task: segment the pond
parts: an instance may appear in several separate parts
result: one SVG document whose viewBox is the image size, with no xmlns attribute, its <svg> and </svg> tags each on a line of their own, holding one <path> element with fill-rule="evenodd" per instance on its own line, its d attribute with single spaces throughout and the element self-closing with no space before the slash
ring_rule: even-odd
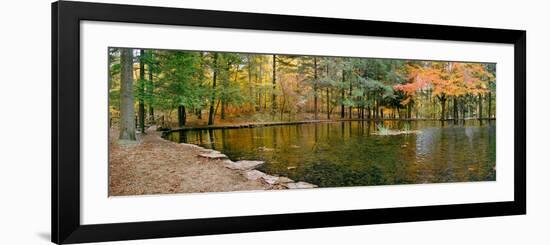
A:
<svg viewBox="0 0 550 245">
<path fill-rule="evenodd" d="M 232 160 L 261 160 L 266 162 L 257 169 L 269 174 L 289 177 L 296 181 L 305 181 L 323 187 L 357 186 L 478 181 L 494 181 L 496 177 L 496 132 L 495 121 L 486 121 L 469 120 L 456 125 L 451 122 L 429 121 L 383 121 L 385 127 L 398 130 L 406 127 L 419 132 L 415 134 L 387 135 L 376 135 L 377 124 L 366 121 L 350 121 L 273 126 L 253 128 L 192 130 L 169 133 L 167 139 L 177 142 L 194 144 L 220 151 L 228 156 Z"/>
</svg>

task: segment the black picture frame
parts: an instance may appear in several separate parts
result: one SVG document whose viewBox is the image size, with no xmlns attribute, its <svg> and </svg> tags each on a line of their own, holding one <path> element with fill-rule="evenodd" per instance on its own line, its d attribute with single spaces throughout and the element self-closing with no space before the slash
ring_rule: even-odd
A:
<svg viewBox="0 0 550 245">
<path fill-rule="evenodd" d="M 526 31 L 422 24 L 310 17 L 171 8 L 63 1 L 52 3 L 52 146 L 51 173 L 52 177 L 51 222 L 52 242 L 60 244 L 202 235 L 342 226 L 449 219 L 526 214 Z M 80 55 L 80 22 L 85 20 L 98 21 L 209 27 L 278 31 L 425 39 L 514 44 L 514 128 L 514 201 L 391 208 L 249 216 L 142 222 L 84 225 L 80 224 Z"/>
</svg>

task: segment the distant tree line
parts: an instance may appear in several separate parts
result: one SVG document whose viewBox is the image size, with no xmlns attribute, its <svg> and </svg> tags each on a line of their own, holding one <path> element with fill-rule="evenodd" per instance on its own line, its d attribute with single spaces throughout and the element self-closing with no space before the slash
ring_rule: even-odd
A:
<svg viewBox="0 0 550 245">
<path fill-rule="evenodd" d="M 209 125 L 238 116 L 247 115 L 253 120 L 255 115 L 264 115 L 273 121 L 294 120 L 308 114 L 313 119 L 361 119 L 368 120 L 397 119 L 431 119 L 460 121 L 469 118 L 495 118 L 496 64 L 476 63 L 361 58 L 279 55 L 141 49 L 111 48 L 109 52 L 109 118 L 118 120 L 121 139 L 135 140 L 135 128 L 143 132 L 146 124 L 174 124 L 180 127 L 187 125 L 189 117 Z"/>
</svg>

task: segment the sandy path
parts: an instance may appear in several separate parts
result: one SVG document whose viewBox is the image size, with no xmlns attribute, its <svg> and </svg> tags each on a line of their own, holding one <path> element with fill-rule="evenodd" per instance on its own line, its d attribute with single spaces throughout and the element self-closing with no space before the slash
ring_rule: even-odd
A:
<svg viewBox="0 0 550 245">
<path fill-rule="evenodd" d="M 117 143 L 116 137 L 117 133 L 112 130 L 109 147 L 109 196 L 180 193 L 205 192 L 218 192 L 244 190 L 258 190 L 266 189 L 270 187 L 258 181 L 248 180 L 237 171 L 225 168 L 222 163 L 223 160 L 212 160 L 198 157 L 199 149 L 191 146 L 179 144 L 162 139 L 159 132 L 149 129 L 146 135 L 141 139 L 139 144 L 129 144 Z"/>
</svg>

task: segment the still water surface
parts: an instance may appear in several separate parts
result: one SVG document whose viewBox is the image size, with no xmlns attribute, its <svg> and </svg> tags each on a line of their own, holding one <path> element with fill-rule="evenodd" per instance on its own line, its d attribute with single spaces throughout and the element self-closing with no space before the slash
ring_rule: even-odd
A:
<svg viewBox="0 0 550 245">
<path fill-rule="evenodd" d="M 324 187 L 356 186 L 477 181 L 493 181 L 496 177 L 495 167 L 496 137 L 495 122 L 472 120 L 460 125 L 435 121 L 415 121 L 411 122 L 393 121 L 385 121 L 384 125 L 392 129 L 402 129 L 406 123 L 413 130 L 420 130 L 418 134 L 375 136 L 376 124 L 363 121 L 355 121 L 276 126 L 253 128 L 197 130 L 170 133 L 167 138 L 176 142 L 195 144 L 220 151 L 228 156 L 232 160 L 262 160 L 266 163 L 257 169 L 273 175 L 286 176 L 297 181 L 305 181 Z"/>
</svg>

